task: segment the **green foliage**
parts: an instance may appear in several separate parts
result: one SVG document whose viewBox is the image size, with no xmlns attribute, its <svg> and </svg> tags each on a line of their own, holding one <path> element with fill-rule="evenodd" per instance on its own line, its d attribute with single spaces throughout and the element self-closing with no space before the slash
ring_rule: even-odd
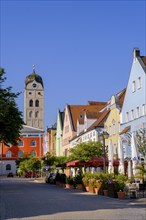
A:
<svg viewBox="0 0 146 220">
<path fill-rule="evenodd" d="M 119 174 L 115 176 L 115 187 L 116 191 L 123 191 L 123 190 L 125 186 L 125 184 L 127 180 L 127 176 L 126 176 L 123 174 Z"/>
<path fill-rule="evenodd" d="M 102 187 L 103 189 L 107 189 L 108 185 L 108 182 L 112 182 L 114 179 L 114 174 L 110 173 L 98 173 L 98 177 L 102 182 Z"/>
<path fill-rule="evenodd" d="M 94 174 L 90 172 L 87 172 L 83 174 L 82 182 L 83 182 L 85 186 L 88 186 L 89 184 L 89 180 L 93 178 L 94 178 Z"/>
<path fill-rule="evenodd" d="M 4 141 L 4 143 L 8 145 L 9 144 L 17 145 L 17 143 L 20 137 L 20 133 L 22 128 L 23 128 L 24 123 L 22 118 L 22 114 L 19 110 L 16 103 L 15 99 L 19 96 L 20 93 L 13 93 L 12 91 L 12 87 L 9 87 L 4 89 L 2 85 L 5 81 L 6 80 L 5 73 L 3 68 L 0 68 L 0 142 L 3 141 Z"/>
<path fill-rule="evenodd" d="M 70 177 L 66 177 L 66 183 L 72 185 L 74 184 L 74 182 L 73 178 L 69 176 Z"/>
<path fill-rule="evenodd" d="M 19 166 L 19 170 L 21 170 L 23 172 L 34 171 L 32 172 L 38 171 L 41 167 L 41 162 L 38 158 L 31 156 L 29 156 L 29 157 L 21 161 L 20 160 Z"/>
<path fill-rule="evenodd" d="M 137 143 L 139 151 L 142 155 L 142 156 L 146 158 L 146 128 L 144 128 L 139 130 L 138 130 L 136 134 Z"/>
<path fill-rule="evenodd" d="M 78 160 L 82 162 L 84 162 L 91 159 L 96 156 L 101 156 L 103 154 L 102 145 L 100 142 L 83 142 L 85 143 L 80 143 L 76 146 L 74 148 L 70 149 L 70 159 L 73 160 Z"/>
<path fill-rule="evenodd" d="M 76 175 L 74 178 L 74 179 L 75 184 L 82 184 L 82 177 L 83 179 L 82 175 Z"/>
<path fill-rule="evenodd" d="M 43 164 L 44 166 L 48 165 L 53 167 L 60 166 L 58 165 L 63 166 L 62 168 L 65 168 L 65 162 L 69 159 L 65 156 L 57 156 L 51 155 L 48 151 L 44 157 L 42 157 Z M 63 165 L 64 163 L 64 166 Z"/>
<path fill-rule="evenodd" d="M 139 179 L 143 179 L 141 180 L 145 181 L 146 169 L 146 163 L 142 163 L 142 164 L 137 165 L 135 169 L 138 170 L 137 176 L 135 176 Z"/>
</svg>

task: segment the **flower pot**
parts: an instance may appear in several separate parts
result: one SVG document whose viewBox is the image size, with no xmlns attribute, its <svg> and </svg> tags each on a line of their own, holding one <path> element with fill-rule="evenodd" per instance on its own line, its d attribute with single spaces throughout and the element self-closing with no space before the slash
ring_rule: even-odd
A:
<svg viewBox="0 0 146 220">
<path fill-rule="evenodd" d="M 77 184 L 76 187 L 77 189 L 82 190 L 82 184 Z"/>
<path fill-rule="evenodd" d="M 108 196 L 108 190 L 106 189 L 103 190 L 104 196 Z"/>
<path fill-rule="evenodd" d="M 69 189 L 73 189 L 74 187 L 74 186 L 70 184 L 66 184 L 66 187 L 64 188 Z"/>
<path fill-rule="evenodd" d="M 86 191 L 89 192 L 89 186 L 85 186 Z"/>
<path fill-rule="evenodd" d="M 120 191 L 118 192 L 117 193 L 119 199 L 125 199 L 125 192 Z"/>
<path fill-rule="evenodd" d="M 89 192 L 91 193 L 95 193 L 95 189 L 94 191 L 95 188 L 93 186 L 89 186 Z"/>
<path fill-rule="evenodd" d="M 97 194 L 98 196 L 99 189 L 101 188 L 94 188 L 96 196 Z"/>
</svg>

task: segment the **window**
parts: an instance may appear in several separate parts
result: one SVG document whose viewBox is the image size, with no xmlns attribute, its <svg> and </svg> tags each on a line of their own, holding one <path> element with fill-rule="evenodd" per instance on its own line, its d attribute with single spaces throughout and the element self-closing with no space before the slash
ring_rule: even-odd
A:
<svg viewBox="0 0 146 220">
<path fill-rule="evenodd" d="M 39 111 L 36 111 L 35 113 L 35 117 L 38 118 L 39 116 Z"/>
<path fill-rule="evenodd" d="M 6 170 L 11 170 L 11 165 L 9 164 L 6 165 Z"/>
<path fill-rule="evenodd" d="M 138 77 L 138 89 L 142 88 L 141 87 L 141 77 Z"/>
<path fill-rule="evenodd" d="M 134 80 L 132 83 L 132 92 L 135 92 L 136 90 L 136 84 Z"/>
<path fill-rule="evenodd" d="M 129 120 L 129 112 L 126 112 L 126 122 L 130 121 Z"/>
<path fill-rule="evenodd" d="M 18 142 L 18 146 L 21 147 L 25 144 L 24 143 L 22 140 Z"/>
<path fill-rule="evenodd" d="M 21 157 L 23 155 L 23 151 L 18 151 L 18 157 Z"/>
<path fill-rule="evenodd" d="M 29 116 L 31 119 L 32 115 L 32 111 L 29 112 Z"/>
<path fill-rule="evenodd" d="M 36 100 L 35 102 L 35 106 L 38 107 L 39 107 L 39 100 Z"/>
<path fill-rule="evenodd" d="M 33 93 L 29 92 L 29 96 L 30 95 Z"/>
<path fill-rule="evenodd" d="M 112 128 L 113 132 L 112 132 L 114 136 L 116 134 L 116 130 L 115 121 L 113 119 L 112 124 L 113 130 Z"/>
<path fill-rule="evenodd" d="M 33 107 L 33 100 L 30 100 L 29 103 L 29 107 Z"/>
<path fill-rule="evenodd" d="M 109 127 L 109 134 L 111 137 L 112 134 L 112 130 L 110 125 Z"/>
<path fill-rule="evenodd" d="M 12 155 L 11 151 L 7 151 L 6 153 L 6 157 L 9 158 L 13 157 L 12 156 Z"/>
<path fill-rule="evenodd" d="M 80 118 L 83 118 L 83 116 L 84 115 L 80 114 Z"/>
<path fill-rule="evenodd" d="M 31 154 L 32 156 L 36 156 L 36 152 L 33 150 L 32 149 Z"/>
<path fill-rule="evenodd" d="M 33 140 L 30 142 L 30 146 L 34 146 L 35 147 L 36 146 L 36 142 L 37 141 Z"/>
<path fill-rule="evenodd" d="M 140 110 L 138 106 L 136 109 L 136 113 L 137 119 L 140 115 Z"/>
<path fill-rule="evenodd" d="M 131 120 L 134 120 L 134 110 L 132 108 L 131 113 Z"/>
<path fill-rule="evenodd" d="M 142 107 L 142 114 L 144 117 L 145 113 L 145 104 L 143 104 Z"/>
</svg>

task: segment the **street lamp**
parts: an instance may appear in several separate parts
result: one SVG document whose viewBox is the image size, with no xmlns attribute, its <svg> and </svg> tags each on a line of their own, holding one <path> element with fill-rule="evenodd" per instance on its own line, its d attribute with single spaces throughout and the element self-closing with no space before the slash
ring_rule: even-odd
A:
<svg viewBox="0 0 146 220">
<path fill-rule="evenodd" d="M 108 139 L 109 135 L 106 131 L 104 131 L 100 134 L 99 135 L 99 140 L 103 142 L 103 148 L 104 162 L 104 170 L 103 168 L 104 172 L 105 174 L 106 172 L 106 151 L 105 147 L 106 149 L 105 143 L 105 139 Z"/>
</svg>

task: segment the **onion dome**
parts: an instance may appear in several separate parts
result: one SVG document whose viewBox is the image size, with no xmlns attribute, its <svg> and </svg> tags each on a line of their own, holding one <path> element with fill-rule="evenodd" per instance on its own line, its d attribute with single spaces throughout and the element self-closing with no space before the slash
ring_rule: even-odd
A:
<svg viewBox="0 0 146 220">
<path fill-rule="evenodd" d="M 32 83 L 35 79 L 36 82 L 41 84 L 43 86 L 41 87 L 45 87 L 43 85 L 43 81 L 41 76 L 35 73 L 35 69 L 33 64 L 33 70 L 32 74 L 28 75 L 25 80 L 25 86 L 27 86 L 27 84 Z"/>
</svg>

